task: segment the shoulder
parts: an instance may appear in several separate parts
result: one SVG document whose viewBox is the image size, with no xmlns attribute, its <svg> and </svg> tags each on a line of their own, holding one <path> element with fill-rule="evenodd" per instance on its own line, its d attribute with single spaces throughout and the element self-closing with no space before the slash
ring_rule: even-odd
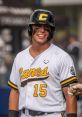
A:
<svg viewBox="0 0 82 117">
<path fill-rule="evenodd" d="M 63 64 L 67 65 L 65 64 L 69 65 L 67 64 L 73 64 L 73 60 L 69 54 L 65 51 L 59 47 L 55 45 L 53 45 L 52 50 L 52 56 L 53 60 L 56 59 L 57 60 L 59 65 Z"/>
<path fill-rule="evenodd" d="M 29 50 L 27 47 L 26 49 L 21 51 L 16 55 L 15 60 L 21 60 L 19 59 L 23 58 L 28 54 L 28 50 Z"/>
<path fill-rule="evenodd" d="M 52 54 L 53 54 L 59 57 L 60 58 L 69 58 L 70 56 L 68 53 L 61 48 L 53 44 L 52 47 L 52 51 L 53 49 Z"/>
<path fill-rule="evenodd" d="M 20 51 L 17 55 L 17 56 L 21 56 L 26 54 L 28 50 L 28 48 L 27 48 L 24 50 Z"/>
</svg>

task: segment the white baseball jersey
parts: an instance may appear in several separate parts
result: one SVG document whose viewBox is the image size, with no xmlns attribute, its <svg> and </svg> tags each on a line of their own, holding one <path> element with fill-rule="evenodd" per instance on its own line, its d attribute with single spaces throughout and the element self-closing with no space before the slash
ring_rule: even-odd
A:
<svg viewBox="0 0 82 117">
<path fill-rule="evenodd" d="M 51 43 L 50 47 L 43 52 L 41 54 L 34 58 L 30 55 L 29 50 L 30 47 L 17 54 L 13 64 L 12 70 L 8 84 L 12 87 L 19 90 L 20 94 L 19 99 L 19 109 L 21 109 L 24 107 L 28 109 L 40 111 L 47 112 L 58 112 L 65 111 L 66 107 L 65 100 L 62 92 L 62 88 L 73 82 L 77 82 L 77 80 L 74 65 L 72 60 L 70 56 L 64 51 L 58 47 L 52 44 Z"/>
</svg>

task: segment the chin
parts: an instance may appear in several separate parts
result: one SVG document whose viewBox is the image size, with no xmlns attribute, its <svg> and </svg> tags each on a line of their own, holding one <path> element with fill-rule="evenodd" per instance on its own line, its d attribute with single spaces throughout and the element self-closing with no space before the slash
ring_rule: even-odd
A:
<svg viewBox="0 0 82 117">
<path fill-rule="evenodd" d="M 47 43 L 47 39 L 46 41 L 38 41 L 39 44 L 43 44 Z"/>
<path fill-rule="evenodd" d="M 47 39 L 38 39 L 38 42 L 44 43 L 47 42 Z"/>
</svg>

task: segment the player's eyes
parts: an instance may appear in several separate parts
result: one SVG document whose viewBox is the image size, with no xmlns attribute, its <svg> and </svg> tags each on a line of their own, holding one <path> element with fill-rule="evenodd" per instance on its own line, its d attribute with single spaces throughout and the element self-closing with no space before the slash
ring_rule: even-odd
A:
<svg viewBox="0 0 82 117">
<path fill-rule="evenodd" d="M 44 28 L 46 31 L 50 31 L 52 29 L 48 26 L 46 26 Z"/>
<path fill-rule="evenodd" d="M 35 29 L 37 30 L 41 28 L 42 27 L 45 29 L 43 30 L 49 31 L 52 29 L 47 25 L 43 25 L 37 24 L 38 25 L 34 25 Z"/>
</svg>

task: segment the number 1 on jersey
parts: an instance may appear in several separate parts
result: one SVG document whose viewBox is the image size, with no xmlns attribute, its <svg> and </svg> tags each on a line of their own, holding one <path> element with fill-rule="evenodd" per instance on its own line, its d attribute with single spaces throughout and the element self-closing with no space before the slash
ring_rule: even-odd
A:
<svg viewBox="0 0 82 117">
<path fill-rule="evenodd" d="M 34 87 L 34 92 L 33 96 L 36 97 L 40 96 L 41 97 L 46 97 L 47 93 L 47 89 L 45 88 L 47 88 L 47 84 L 42 84 L 38 85 L 40 84 L 35 84 Z"/>
</svg>

